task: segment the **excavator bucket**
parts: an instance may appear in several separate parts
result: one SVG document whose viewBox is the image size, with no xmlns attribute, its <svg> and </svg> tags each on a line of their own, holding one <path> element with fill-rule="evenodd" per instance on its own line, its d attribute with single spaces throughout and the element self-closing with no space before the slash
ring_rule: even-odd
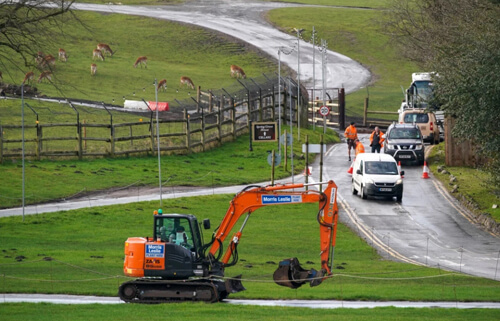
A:
<svg viewBox="0 0 500 321">
<path fill-rule="evenodd" d="M 242 285 L 241 280 L 242 275 L 240 273 L 240 275 L 230 278 L 226 279 L 225 283 L 226 289 L 228 293 L 235 293 L 246 290 L 246 288 Z"/>
<path fill-rule="evenodd" d="M 323 277 L 325 274 L 325 270 L 320 270 L 319 272 L 314 269 L 306 270 L 301 267 L 299 262 L 297 258 L 289 258 L 291 259 L 286 259 L 280 262 L 278 269 L 274 272 L 273 277 L 276 284 L 283 286 L 289 287 L 293 289 L 301 287 L 304 283 L 309 283 L 311 287 L 316 286 L 322 283 Z"/>
</svg>

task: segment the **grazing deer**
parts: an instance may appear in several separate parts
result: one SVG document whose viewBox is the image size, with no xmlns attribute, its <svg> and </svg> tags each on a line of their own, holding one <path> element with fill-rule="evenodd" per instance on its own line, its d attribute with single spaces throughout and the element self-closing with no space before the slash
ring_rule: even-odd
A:
<svg viewBox="0 0 500 321">
<path fill-rule="evenodd" d="M 145 56 L 141 56 L 140 58 L 139 56 L 134 64 L 134 68 L 135 68 L 139 65 L 141 65 L 141 69 L 143 64 L 144 65 L 146 69 L 147 67 L 147 57 Z"/>
<path fill-rule="evenodd" d="M 66 51 L 64 49 L 60 48 L 59 49 L 58 56 L 60 61 L 66 62 L 68 57 Z"/>
<path fill-rule="evenodd" d="M 49 54 L 40 59 L 37 58 L 39 62 L 39 66 L 43 68 L 53 66 L 55 66 L 56 61 L 55 57 Z"/>
<path fill-rule="evenodd" d="M 51 78 L 52 72 L 48 71 L 43 71 L 40 75 L 37 82 L 39 83 L 44 79 L 49 80 L 47 81 L 51 81 Z"/>
<path fill-rule="evenodd" d="M 167 87 L 167 83 L 166 79 L 162 79 L 162 81 L 161 79 L 157 86 L 157 90 L 160 91 L 158 90 L 166 91 Z"/>
<path fill-rule="evenodd" d="M 93 63 L 91 65 L 90 71 L 91 69 L 91 76 L 92 76 L 96 75 L 97 71 L 97 65 Z"/>
<path fill-rule="evenodd" d="M 180 86 L 185 85 L 191 88 L 192 89 L 196 88 L 195 87 L 194 84 L 190 78 L 185 76 L 182 76 L 180 79 Z"/>
<path fill-rule="evenodd" d="M 113 50 L 107 44 L 103 43 L 99 43 L 96 48 L 105 54 L 109 54 L 111 57 L 114 53 Z"/>
<path fill-rule="evenodd" d="M 30 83 L 34 78 L 34 73 L 31 71 L 30 71 L 26 73 L 22 83 L 23 83 L 23 84 L 27 82 Z"/>
<path fill-rule="evenodd" d="M 45 55 L 42 51 L 38 51 L 36 56 L 35 58 L 35 62 L 39 65 L 41 65 L 44 59 Z"/>
<path fill-rule="evenodd" d="M 245 73 L 241 67 L 235 65 L 231 65 L 230 69 L 231 73 L 231 77 L 241 78 L 245 79 L 246 78 L 246 74 Z"/>
<path fill-rule="evenodd" d="M 93 61 L 95 58 L 100 59 L 103 61 L 105 60 L 104 56 L 101 50 L 97 49 L 94 49 L 93 52 Z"/>
</svg>

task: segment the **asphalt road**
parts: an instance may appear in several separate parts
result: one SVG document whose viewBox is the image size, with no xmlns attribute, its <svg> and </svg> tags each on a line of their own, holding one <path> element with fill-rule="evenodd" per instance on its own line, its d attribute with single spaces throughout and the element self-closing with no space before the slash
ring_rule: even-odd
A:
<svg viewBox="0 0 500 321">
<path fill-rule="evenodd" d="M 422 179 L 423 166 L 401 166 L 405 173 L 403 199 L 401 203 L 392 200 L 371 198 L 363 201 L 359 195 L 353 195 L 351 191 L 351 176 L 347 172 L 351 164 L 347 160 L 347 144 L 337 144 L 328 150 L 324 159 L 325 173 L 323 180 L 333 179 L 339 187 L 338 192 L 342 211 L 340 216 L 343 223 L 347 224 L 370 244 L 376 248 L 383 257 L 390 258 L 419 265 L 425 265 L 492 279 L 500 280 L 499 260 L 500 252 L 500 238 L 485 231 L 475 224 L 471 213 L 460 205 L 431 174 L 429 179 Z M 367 148 L 369 144 L 368 135 L 363 135 L 361 140 Z"/>
</svg>

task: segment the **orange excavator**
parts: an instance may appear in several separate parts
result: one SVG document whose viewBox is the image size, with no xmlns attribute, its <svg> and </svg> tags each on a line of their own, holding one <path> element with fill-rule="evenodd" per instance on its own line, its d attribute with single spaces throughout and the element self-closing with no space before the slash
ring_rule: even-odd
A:
<svg viewBox="0 0 500 321">
<path fill-rule="evenodd" d="M 124 274 L 138 279 L 125 282 L 119 288 L 119 296 L 124 302 L 139 303 L 154 303 L 188 301 L 218 302 L 226 298 L 231 293 L 235 293 L 245 290 L 241 282 L 241 276 L 227 278 L 224 274 L 225 269 L 236 264 L 238 260 L 237 248 L 244 229 L 252 213 L 260 207 L 304 203 L 320 203 L 317 218 L 319 225 L 321 270 L 307 270 L 302 268 L 297 258 L 282 259 L 272 278 L 278 285 L 296 288 L 308 283 L 312 286 L 317 286 L 332 273 L 333 255 L 336 238 L 338 211 L 336 196 L 338 186 L 332 181 L 312 184 L 288 184 L 265 186 L 248 186 L 234 196 L 220 225 L 214 231 L 210 242 L 204 244 L 197 218 L 193 215 L 185 214 L 163 214 L 161 210 L 155 211 L 153 237 L 130 237 L 125 243 Z M 235 225 L 244 214 L 246 215 L 238 231 L 231 236 L 224 254 L 223 245 Z M 305 188 L 319 184 L 327 186 L 323 192 Z M 204 219 L 203 224 L 205 229 L 210 229 L 210 220 Z"/>
</svg>

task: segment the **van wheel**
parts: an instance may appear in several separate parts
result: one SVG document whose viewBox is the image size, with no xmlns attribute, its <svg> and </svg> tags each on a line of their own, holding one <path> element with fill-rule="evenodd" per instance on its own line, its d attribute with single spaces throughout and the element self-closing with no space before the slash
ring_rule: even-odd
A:
<svg viewBox="0 0 500 321">
<path fill-rule="evenodd" d="M 361 185 L 360 190 L 361 195 L 360 195 L 362 199 L 367 199 L 367 197 L 366 193 L 365 188 L 366 187 L 362 186 Z"/>
<path fill-rule="evenodd" d="M 352 183 L 351 188 L 352 193 L 353 195 L 357 195 L 358 193 L 359 192 L 355 189 L 354 184 L 355 183 Z"/>
</svg>

